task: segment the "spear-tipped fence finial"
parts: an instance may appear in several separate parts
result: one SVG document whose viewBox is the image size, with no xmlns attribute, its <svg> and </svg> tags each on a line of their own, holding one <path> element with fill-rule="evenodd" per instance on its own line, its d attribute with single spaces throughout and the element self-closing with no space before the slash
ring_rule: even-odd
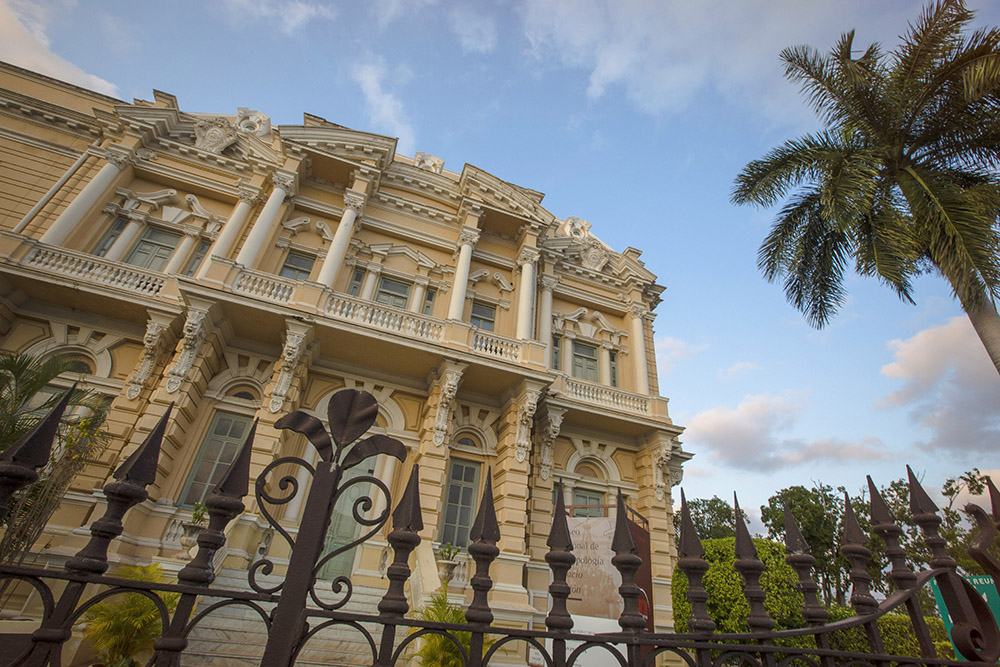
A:
<svg viewBox="0 0 1000 667">
<path fill-rule="evenodd" d="M 408 563 L 409 556 L 421 541 L 419 533 L 423 526 L 419 495 L 419 464 L 414 464 L 411 470 L 406 488 L 392 515 L 393 527 L 387 538 L 394 552 L 394 561 L 387 567 L 386 575 L 389 580 L 388 589 L 378 605 L 379 614 L 387 617 L 402 618 L 409 610 L 404 590 L 405 584 L 411 573 Z"/>
<path fill-rule="evenodd" d="M 716 626 L 707 611 L 708 594 L 703 585 L 703 578 L 710 565 L 703 559 L 704 550 L 692 520 L 684 491 L 681 488 L 681 533 L 680 538 L 678 568 L 684 573 L 688 580 L 687 596 L 691 606 L 691 613 L 688 622 L 689 630 L 696 633 L 713 633 Z"/>
<path fill-rule="evenodd" d="M 775 624 L 764 607 L 765 593 L 760 584 L 760 577 L 766 568 L 759 558 L 743 517 L 736 494 L 734 493 L 735 537 L 735 553 L 736 559 L 734 566 L 743 578 L 745 583 L 744 590 L 744 595 L 750 607 L 750 612 L 747 619 L 747 624 L 751 631 L 769 631 L 775 629 Z"/>
<path fill-rule="evenodd" d="M 638 550 L 630 528 L 627 510 L 620 488 L 617 493 L 616 520 L 611 547 L 615 554 L 611 561 L 612 565 L 619 571 L 622 581 L 618 591 L 623 600 L 623 608 L 619 618 L 619 624 L 623 631 L 637 633 L 646 628 L 647 622 L 639 610 L 638 599 L 642 591 L 635 582 L 636 572 L 642 564 L 642 559 L 638 554 Z"/>
<path fill-rule="evenodd" d="M 500 550 L 496 545 L 500 538 L 500 532 L 495 509 L 492 486 L 492 468 L 488 468 L 486 482 L 480 506 L 470 532 L 471 544 L 466 548 L 476 564 L 476 571 L 469 583 L 474 592 L 472 601 L 465 613 L 466 619 L 471 624 L 489 625 L 493 620 L 494 616 L 488 604 L 488 593 L 493 584 L 489 574 L 489 567 L 499 554 Z"/>
<path fill-rule="evenodd" d="M 825 624 L 829 619 L 829 613 L 824 605 L 819 601 L 818 596 L 819 587 L 811 577 L 811 569 L 815 562 L 815 558 L 808 551 L 809 547 L 805 540 L 797 521 L 793 515 L 787 498 L 783 498 L 784 524 L 785 528 L 786 562 L 793 568 L 798 578 L 798 586 L 804 597 L 803 617 L 809 624 L 815 626 Z"/>
<path fill-rule="evenodd" d="M 567 575 L 576 560 L 573 552 L 573 546 L 569 530 L 562 486 L 561 482 L 555 482 L 556 502 L 551 530 L 546 543 L 550 550 L 543 556 L 553 572 L 552 582 L 549 586 L 549 594 L 552 601 L 551 609 L 545 620 L 546 627 L 555 632 L 567 632 L 573 628 L 573 620 L 567 609 L 567 600 L 571 591 L 570 587 L 567 583 Z"/>
<path fill-rule="evenodd" d="M 155 480 L 161 443 L 173 406 L 172 402 L 154 428 L 139 447 L 114 473 L 114 480 L 105 486 L 104 491 L 108 504 L 105 514 L 91 525 L 92 536 L 88 544 L 65 564 L 67 570 L 89 574 L 102 574 L 108 570 L 107 551 L 111 541 L 120 535 L 123 529 L 122 520 L 128 510 L 148 497 L 146 486 Z"/>
<path fill-rule="evenodd" d="M 870 591 L 872 579 L 866 568 L 872 553 L 865 545 L 866 539 L 858 521 L 854 508 L 849 496 L 845 492 L 844 496 L 845 502 L 842 554 L 847 558 L 851 565 L 850 577 L 852 584 L 851 604 L 859 615 L 874 613 L 878 605 Z"/>
<path fill-rule="evenodd" d="M 34 482 L 39 478 L 37 470 L 48 462 L 62 416 L 77 385 L 75 383 L 40 421 L 24 435 L 0 454 L 0 519 L 4 518 L 9 510 L 8 503 L 11 496 L 19 489 Z"/>
<path fill-rule="evenodd" d="M 932 556 L 929 564 L 934 568 L 944 567 L 954 570 L 957 566 L 956 561 L 946 552 L 946 540 L 939 535 L 938 530 L 942 520 L 937 513 L 938 509 L 920 484 L 911 468 L 907 465 L 908 482 L 910 493 L 910 508 L 913 515 L 913 522 L 919 526 L 924 536 L 924 541 L 931 552 Z"/>
<path fill-rule="evenodd" d="M 886 544 L 886 554 L 891 566 L 890 577 L 898 589 L 907 590 L 914 587 L 916 583 L 916 576 L 906 562 L 906 552 L 900 545 L 899 541 L 903 531 L 895 522 L 894 517 L 883 497 L 871 477 L 867 476 L 871 508 L 871 517 L 872 529 Z"/>
</svg>

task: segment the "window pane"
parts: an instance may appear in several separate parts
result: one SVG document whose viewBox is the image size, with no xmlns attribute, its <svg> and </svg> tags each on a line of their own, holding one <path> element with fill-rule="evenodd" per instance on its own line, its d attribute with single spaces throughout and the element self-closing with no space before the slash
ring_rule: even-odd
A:
<svg viewBox="0 0 1000 667">
<path fill-rule="evenodd" d="M 307 280 L 311 272 L 315 259 L 314 257 L 294 252 L 289 252 L 281 269 L 279 275 L 283 277 L 295 280 Z"/>
<path fill-rule="evenodd" d="M 146 229 L 142 236 L 125 261 L 129 264 L 156 271 L 162 270 L 172 254 L 181 235 L 150 227 Z"/>
<path fill-rule="evenodd" d="M 407 305 L 410 285 L 400 281 L 385 277 L 380 279 L 378 289 L 375 298 L 376 302 L 399 308 L 405 308 Z"/>
<path fill-rule="evenodd" d="M 351 296 L 358 296 L 362 285 L 365 273 L 364 270 L 358 269 L 353 272 L 351 281 L 348 287 L 348 294 Z"/>
<path fill-rule="evenodd" d="M 213 419 L 187 483 L 187 488 L 181 496 L 185 505 L 190 505 L 205 500 L 225 473 L 242 443 L 242 436 L 251 421 L 249 417 L 218 412 Z M 234 437 L 231 433 L 239 434 Z"/>
<path fill-rule="evenodd" d="M 114 221 L 109 229 L 94 248 L 93 254 L 97 256 L 104 256 L 127 225 L 127 220 L 123 218 L 119 218 Z"/>
<path fill-rule="evenodd" d="M 422 309 L 422 314 L 427 315 L 431 315 L 433 311 L 434 302 L 436 294 L 436 290 L 429 289 L 425 292 L 425 296 L 424 303 Z"/>
<path fill-rule="evenodd" d="M 488 331 L 494 331 L 495 315 L 496 311 L 494 306 L 474 301 L 472 307 L 470 322 L 473 326 Z"/>
<path fill-rule="evenodd" d="M 598 381 L 599 376 L 598 372 L 597 349 L 595 346 L 573 341 L 573 376 L 590 381 Z"/>
<path fill-rule="evenodd" d="M 183 272 L 183 275 L 188 276 L 192 276 L 198 268 L 210 248 L 210 242 L 206 240 L 202 240 L 189 260 Z"/>
<path fill-rule="evenodd" d="M 447 489 L 445 495 L 446 499 L 439 538 L 441 542 L 449 542 L 461 547 L 467 546 L 469 530 L 475 514 L 475 504 L 478 487 L 478 478 L 479 464 L 465 461 L 452 460 L 449 468 Z"/>
</svg>

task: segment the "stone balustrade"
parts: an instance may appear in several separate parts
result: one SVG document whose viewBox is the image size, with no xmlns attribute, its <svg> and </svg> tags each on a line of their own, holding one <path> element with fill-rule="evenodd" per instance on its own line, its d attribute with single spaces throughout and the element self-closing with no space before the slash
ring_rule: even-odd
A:
<svg viewBox="0 0 1000 667">
<path fill-rule="evenodd" d="M 84 253 L 39 243 L 35 243 L 33 249 L 29 250 L 22 261 L 23 265 L 90 283 L 94 283 L 111 287 L 146 296 L 156 296 L 165 284 L 165 278 L 159 274 L 114 261 L 110 261 Z"/>
</svg>

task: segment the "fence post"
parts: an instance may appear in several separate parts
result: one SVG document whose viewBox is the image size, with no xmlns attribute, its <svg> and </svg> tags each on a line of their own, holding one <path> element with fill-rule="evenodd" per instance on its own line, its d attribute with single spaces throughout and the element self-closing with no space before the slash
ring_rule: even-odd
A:
<svg viewBox="0 0 1000 667">
<path fill-rule="evenodd" d="M 550 611 L 545 620 L 545 625 L 553 635 L 552 659 L 555 667 L 565 667 L 566 659 L 566 641 L 563 636 L 573 628 L 573 620 L 567 609 L 567 600 L 571 591 L 570 587 L 567 583 L 567 575 L 577 558 L 572 554 L 573 546 L 569 530 L 562 483 L 555 482 L 556 503 L 550 535 L 546 543 L 550 548 L 544 557 L 552 572 L 553 579 L 548 590 L 552 602 Z"/>
<path fill-rule="evenodd" d="M 500 538 L 500 532 L 493 497 L 491 468 L 488 468 L 486 482 L 479 510 L 470 531 L 470 537 L 472 541 L 467 550 L 476 563 L 476 571 L 469 583 L 474 592 L 472 601 L 465 613 L 466 620 L 472 625 L 469 660 L 471 667 L 480 667 L 482 662 L 485 631 L 495 618 L 488 604 L 488 593 L 494 585 L 489 575 L 490 565 L 500 552 L 497 544 Z"/>
</svg>

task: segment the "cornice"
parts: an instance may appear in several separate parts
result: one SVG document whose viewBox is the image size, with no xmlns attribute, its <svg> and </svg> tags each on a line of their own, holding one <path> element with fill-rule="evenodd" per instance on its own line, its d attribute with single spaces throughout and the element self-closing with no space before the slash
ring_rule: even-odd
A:
<svg viewBox="0 0 1000 667">
<path fill-rule="evenodd" d="M 449 223 L 453 225 L 458 223 L 454 213 L 420 204 L 405 199 L 379 190 L 369 198 L 369 203 L 373 205 L 382 204 L 383 208 L 406 211 L 420 218 L 436 222 Z"/>
<path fill-rule="evenodd" d="M 228 195 L 234 202 L 240 198 L 240 189 L 237 185 L 233 185 L 197 175 L 187 171 L 174 168 L 159 161 L 136 158 L 135 163 L 135 168 L 144 172 L 210 191 Z M 238 175 L 219 172 L 236 180 Z"/>
<path fill-rule="evenodd" d="M 101 135 L 101 128 L 95 117 L 78 112 L 6 89 L 0 89 L 0 112 L 14 118 L 49 128 L 53 128 L 89 140 Z"/>
<path fill-rule="evenodd" d="M 77 158 L 87 150 L 78 150 L 16 131 L 0 127 L 0 137 L 18 143 L 54 153 L 71 158 Z"/>
</svg>

